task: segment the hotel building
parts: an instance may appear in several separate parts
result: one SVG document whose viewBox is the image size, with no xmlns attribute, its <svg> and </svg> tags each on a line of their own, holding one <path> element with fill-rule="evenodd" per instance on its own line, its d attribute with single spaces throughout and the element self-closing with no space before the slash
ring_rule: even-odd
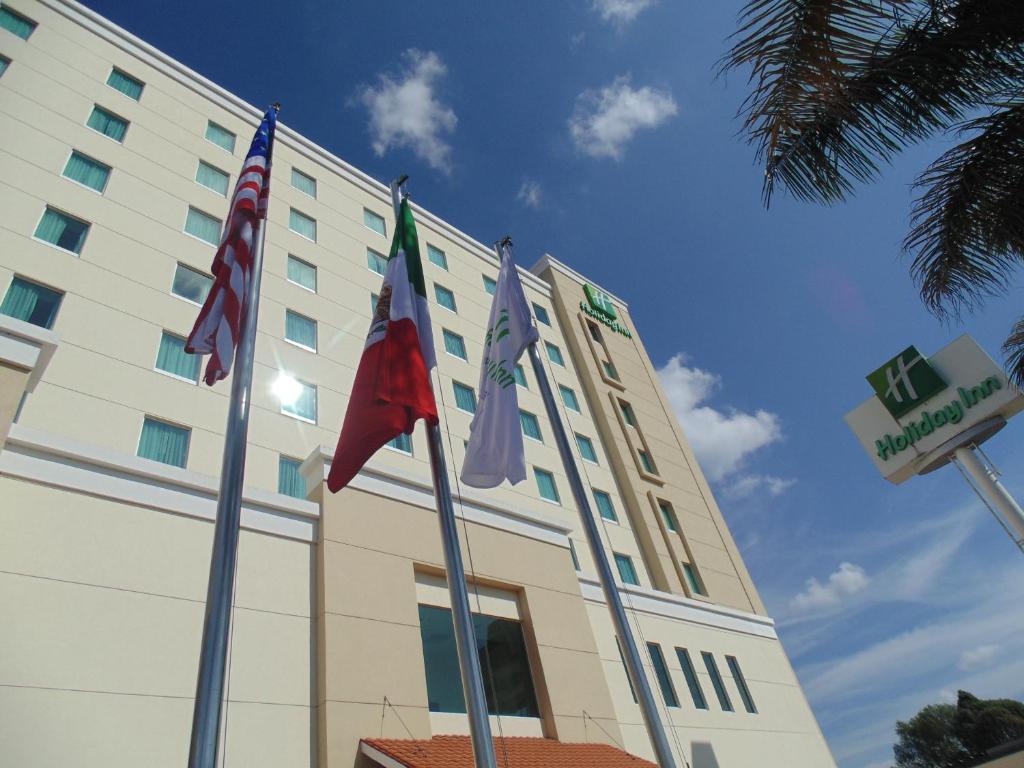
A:
<svg viewBox="0 0 1024 768">
<path fill-rule="evenodd" d="M 0 2 L 0 614 L 0 763 L 12 766 L 181 766 L 186 764 L 229 384 L 198 385 L 199 363 L 181 345 L 212 282 L 208 272 L 234 183 L 260 111 L 72 0 Z M 278 131 L 259 320 L 224 734 L 224 766 L 415 767 L 464 766 L 468 727 L 455 658 L 442 555 L 423 428 L 379 451 L 347 490 L 332 496 L 324 483 L 377 292 L 394 222 L 386 186 L 282 125 Z M 666 399 L 625 301 L 550 255 L 521 275 L 540 329 L 542 353 L 581 467 L 679 766 L 831 766 L 833 759 L 696 459 Z M 517 371 L 528 481 L 484 492 L 458 485 L 497 264 L 493 251 L 428 211 L 415 207 L 439 360 L 434 378 L 500 765 L 634 765 L 653 756 L 531 369 Z"/>
</svg>

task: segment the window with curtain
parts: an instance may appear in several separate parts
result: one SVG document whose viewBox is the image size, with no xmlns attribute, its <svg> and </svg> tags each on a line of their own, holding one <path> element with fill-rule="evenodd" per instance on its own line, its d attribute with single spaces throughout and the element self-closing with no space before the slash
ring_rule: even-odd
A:
<svg viewBox="0 0 1024 768">
<path fill-rule="evenodd" d="M 317 391 L 314 385 L 299 381 L 300 389 L 300 393 L 294 403 L 288 404 L 282 403 L 281 408 L 282 412 L 315 423 L 317 419 Z"/>
<path fill-rule="evenodd" d="M 486 275 L 483 275 L 482 278 L 485 291 L 489 294 L 493 296 L 496 290 L 496 280 Z"/>
<path fill-rule="evenodd" d="M 572 388 L 560 384 L 558 387 L 564 405 L 567 408 L 578 413 L 582 411 L 576 394 Z"/>
<path fill-rule="evenodd" d="M 200 305 L 204 303 L 212 285 L 214 279 L 210 276 L 178 262 L 172 282 L 171 293 Z"/>
<path fill-rule="evenodd" d="M 694 567 L 688 563 L 683 563 L 682 567 L 688 586 L 692 593 L 704 596 L 708 595 Z"/>
<path fill-rule="evenodd" d="M 631 557 L 618 553 L 613 553 L 615 562 L 621 579 L 624 584 L 639 585 L 637 573 Z"/>
<path fill-rule="evenodd" d="M 560 349 L 558 346 L 550 342 L 545 342 L 545 347 L 550 361 L 560 366 L 565 366 L 564 358 Z"/>
<path fill-rule="evenodd" d="M 429 261 L 439 267 L 447 271 L 448 269 L 448 264 L 445 252 L 432 245 L 428 244 L 427 248 Z"/>
<path fill-rule="evenodd" d="M 156 368 L 161 371 L 192 382 L 198 381 L 202 356 L 190 354 L 185 351 L 185 339 L 165 331 L 162 334 L 156 362 Z"/>
<path fill-rule="evenodd" d="M 593 441 L 588 437 L 576 433 L 575 436 L 580 452 L 583 459 L 592 463 L 598 463 L 598 459 Z"/>
<path fill-rule="evenodd" d="M 726 660 L 741 697 L 744 707 L 748 713 L 756 714 L 757 710 L 746 682 L 736 657 L 727 655 Z"/>
<path fill-rule="evenodd" d="M 229 184 L 229 174 L 201 160 L 198 164 L 195 180 L 199 184 L 212 190 L 223 196 L 227 196 Z"/>
<path fill-rule="evenodd" d="M 643 450 L 639 450 L 638 453 L 641 465 L 645 471 L 651 474 L 656 474 L 655 466 L 651 457 L 647 451 Z"/>
<path fill-rule="evenodd" d="M 376 312 L 377 305 L 379 301 L 379 295 L 375 293 L 371 293 L 371 303 L 370 307 L 371 311 L 371 317 L 375 316 Z"/>
<path fill-rule="evenodd" d="M 0 313 L 47 329 L 52 328 L 63 297 L 62 293 L 18 277 L 14 277 L 0 305 Z"/>
<path fill-rule="evenodd" d="M 129 124 L 127 120 L 119 117 L 97 105 L 93 109 L 87 122 L 87 126 L 108 137 L 118 142 L 122 142 L 126 133 Z"/>
<path fill-rule="evenodd" d="M 662 500 L 658 500 L 657 504 L 667 529 L 673 532 L 677 532 L 678 531 L 674 510 L 669 502 Z"/>
<path fill-rule="evenodd" d="M 137 453 L 139 457 L 182 468 L 186 467 L 190 436 L 190 429 L 170 424 L 147 416 L 144 421 Z"/>
<path fill-rule="evenodd" d="M 213 246 L 219 245 L 222 224 L 221 220 L 190 206 L 187 214 L 184 231 L 189 234 Z"/>
<path fill-rule="evenodd" d="M 551 326 L 550 316 L 545 308 L 535 303 L 532 304 L 535 316 L 538 321 L 548 326 Z"/>
<path fill-rule="evenodd" d="M 542 434 L 538 418 L 532 413 L 520 409 L 519 414 L 522 431 L 524 435 L 538 441 L 543 441 Z"/>
<path fill-rule="evenodd" d="M 463 360 L 468 360 L 466 349 L 463 337 L 443 328 L 443 335 L 444 345 L 447 352 Z"/>
<path fill-rule="evenodd" d="M 301 212 L 291 207 L 289 218 L 289 228 L 294 232 L 315 242 L 317 238 L 317 224 L 316 220 Z"/>
<path fill-rule="evenodd" d="M 0 56 L 0 76 L 2 76 L 10 64 L 10 60 L 4 56 Z"/>
<path fill-rule="evenodd" d="M 205 137 L 208 141 L 229 152 L 233 153 L 235 145 L 236 137 L 234 133 L 211 121 L 208 121 Z"/>
<path fill-rule="evenodd" d="M 306 483 L 299 470 L 302 462 L 283 456 L 279 456 L 279 465 L 278 493 L 301 499 L 306 499 Z"/>
<path fill-rule="evenodd" d="M 395 450 L 412 455 L 413 452 L 412 447 L 411 435 L 402 433 L 387 443 L 388 446 Z"/>
<path fill-rule="evenodd" d="M 514 368 L 514 377 L 517 385 L 528 389 L 528 385 L 524 369 L 522 365 L 517 363 Z"/>
<path fill-rule="evenodd" d="M 698 709 L 708 709 L 707 702 L 702 690 L 691 659 L 687 649 L 676 647 L 676 654 L 681 667 L 695 707 Z"/>
<path fill-rule="evenodd" d="M 35 231 L 35 237 L 58 247 L 76 254 L 80 254 L 90 226 L 88 223 L 67 215 L 52 208 L 47 207 Z"/>
<path fill-rule="evenodd" d="M 733 713 L 734 709 L 715 660 L 712 654 L 702 650 L 702 657 L 711 680 L 721 707 L 725 711 Z"/>
<path fill-rule="evenodd" d="M 313 198 L 317 197 L 317 186 L 316 179 L 304 173 L 293 167 L 291 174 L 291 185 L 295 188 Z"/>
<path fill-rule="evenodd" d="M 287 309 L 286 316 L 285 338 L 294 343 L 309 349 L 315 352 L 317 348 L 317 321 Z"/>
<path fill-rule="evenodd" d="M 136 101 L 139 101 L 144 87 L 143 82 L 114 67 L 107 79 L 107 85 L 124 94 Z"/>
<path fill-rule="evenodd" d="M 386 236 L 386 227 L 384 218 L 378 214 L 374 212 L 364 208 L 364 225 L 382 236 Z"/>
<path fill-rule="evenodd" d="M 637 421 L 631 405 L 625 401 L 619 400 L 618 403 L 624 421 L 628 426 L 637 427 Z"/>
<path fill-rule="evenodd" d="M 453 386 L 457 407 L 462 410 L 471 413 L 475 413 L 477 404 L 474 389 L 458 382 L 453 382 Z"/>
<path fill-rule="evenodd" d="M 435 283 L 434 287 L 436 300 L 439 305 L 453 312 L 457 312 L 455 296 L 451 290 Z"/>
<path fill-rule="evenodd" d="M 23 39 L 28 39 L 37 26 L 36 22 L 20 14 L 13 11 L 5 5 L 0 7 L 0 28 L 8 31 Z"/>
<path fill-rule="evenodd" d="M 647 646 L 665 703 L 669 707 L 679 707 L 679 702 L 661 649 L 659 645 L 655 643 L 648 642 Z"/>
<path fill-rule="evenodd" d="M 609 361 L 602 361 L 602 365 L 605 373 L 607 377 L 618 382 L 619 378 L 616 367 Z"/>
<path fill-rule="evenodd" d="M 287 280 L 301 286 L 315 293 L 317 290 L 317 270 L 315 266 L 289 254 L 287 262 Z"/>
<path fill-rule="evenodd" d="M 370 270 L 382 276 L 385 275 L 388 258 L 376 252 L 371 249 L 367 249 L 367 265 Z"/>
<path fill-rule="evenodd" d="M 551 472 L 535 467 L 534 470 L 535 478 L 540 496 L 545 499 L 553 502 L 560 503 L 560 498 L 554 476 Z"/>
<path fill-rule="evenodd" d="M 618 520 L 611 497 L 608 493 L 597 489 L 592 489 L 593 494 L 597 508 L 601 517 L 609 521 L 617 522 Z"/>
<path fill-rule="evenodd" d="M 90 188 L 98 192 L 103 193 L 107 184 L 111 170 L 110 167 L 77 151 L 73 151 L 67 162 L 63 172 L 65 177 Z"/>
</svg>

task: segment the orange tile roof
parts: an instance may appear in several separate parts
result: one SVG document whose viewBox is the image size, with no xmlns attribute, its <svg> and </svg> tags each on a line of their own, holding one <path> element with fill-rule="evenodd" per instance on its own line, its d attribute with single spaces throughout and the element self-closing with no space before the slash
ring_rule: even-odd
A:
<svg viewBox="0 0 1024 768">
<path fill-rule="evenodd" d="M 563 743 L 552 739 L 533 737 L 494 738 L 495 752 L 498 768 L 657 768 L 654 764 L 606 744 Z M 470 737 L 447 735 L 424 740 L 362 739 L 364 743 L 407 768 L 474 768 Z"/>
</svg>

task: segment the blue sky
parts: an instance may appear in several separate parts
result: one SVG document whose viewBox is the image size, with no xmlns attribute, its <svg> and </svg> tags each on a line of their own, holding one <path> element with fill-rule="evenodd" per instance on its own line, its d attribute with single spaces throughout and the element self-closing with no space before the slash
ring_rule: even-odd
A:
<svg viewBox="0 0 1024 768">
<path fill-rule="evenodd" d="M 862 188 L 850 203 L 830 208 L 800 204 L 779 193 L 767 212 L 760 202 L 762 173 L 740 136 L 735 113 L 747 90 L 740 72 L 718 80 L 713 73 L 741 3 L 643 0 L 385 2 L 224 4 L 182 0 L 172 8 L 113 0 L 86 0 L 90 6 L 255 105 L 282 101 L 282 121 L 382 181 L 409 172 L 413 198 L 485 243 L 511 232 L 519 262 L 529 266 L 546 250 L 625 298 L 680 417 L 688 431 L 841 768 L 889 766 L 894 722 L 964 687 L 981 696 L 1024 697 L 1024 637 L 1018 631 L 1024 587 L 1021 556 L 951 467 L 896 488 L 879 478 L 841 418 L 870 394 L 864 375 L 911 343 L 928 355 L 965 330 L 994 356 L 1020 309 L 1019 292 L 989 302 L 981 313 L 944 326 L 923 310 L 900 254 L 916 174 L 946 146 L 941 139 L 901 155 L 882 181 Z M 1016 423 L 986 446 L 1005 471 L 1024 467 L 1024 437 Z M 1020 473 L 1008 472 L 1007 487 L 1024 498 Z M 251 43 L 263 54 L 258 62 L 246 50 Z"/>
</svg>

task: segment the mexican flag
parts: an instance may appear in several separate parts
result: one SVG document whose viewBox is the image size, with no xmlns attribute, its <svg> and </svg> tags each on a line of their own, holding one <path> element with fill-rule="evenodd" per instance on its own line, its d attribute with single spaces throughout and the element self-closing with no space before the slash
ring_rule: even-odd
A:
<svg viewBox="0 0 1024 768">
<path fill-rule="evenodd" d="M 439 421 L 429 373 L 436 364 L 430 318 L 415 226 L 408 200 L 403 198 L 379 297 L 354 382 L 346 414 L 328 478 L 328 489 L 334 493 L 346 486 L 375 452 L 401 433 L 411 434 L 417 420 L 425 419 L 432 425 Z"/>
</svg>

